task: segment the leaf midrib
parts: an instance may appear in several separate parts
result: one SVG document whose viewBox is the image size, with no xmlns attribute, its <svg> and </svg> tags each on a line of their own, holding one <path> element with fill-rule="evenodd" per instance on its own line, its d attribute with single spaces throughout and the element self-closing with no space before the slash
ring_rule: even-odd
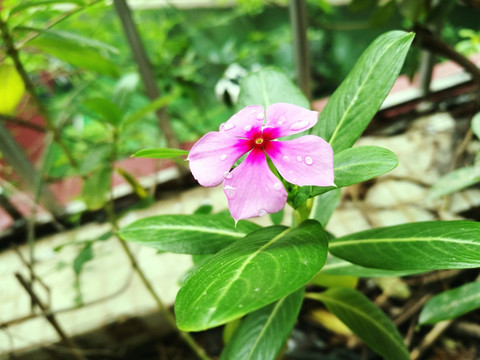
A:
<svg viewBox="0 0 480 360">
<path fill-rule="evenodd" d="M 183 225 L 151 225 L 153 226 L 148 226 L 148 230 L 156 230 L 154 231 L 165 230 L 192 231 L 212 234 L 225 235 L 233 237 L 240 238 L 246 236 L 246 233 L 235 231 L 222 230 L 205 227 L 188 225 L 187 226 Z M 145 226 L 140 228 L 132 228 L 127 231 L 122 232 L 122 235 L 128 234 L 128 232 L 137 231 L 145 231 Z"/>
<path fill-rule="evenodd" d="M 282 297 L 275 305 L 274 308 L 268 317 L 267 321 L 265 323 L 251 348 L 251 350 L 248 354 L 247 360 L 248 359 L 252 359 L 251 357 L 255 351 L 255 350 L 258 345 L 260 340 L 267 330 L 268 327 L 273 320 L 276 314 L 279 310 L 286 299 L 286 297 Z"/>
<path fill-rule="evenodd" d="M 294 228 L 288 228 L 276 236 L 250 255 L 244 260 L 242 265 L 238 268 L 231 280 L 223 289 L 223 290 L 219 295 L 216 302 L 211 308 L 215 309 L 218 308 L 218 304 L 222 301 L 225 295 L 236 281 L 237 281 L 246 267 L 251 261 L 251 260 L 265 249 L 276 242 L 284 236 Z M 204 323 L 209 323 L 211 320 L 212 312 L 209 312 Z"/>
<path fill-rule="evenodd" d="M 358 88 L 353 97 L 354 101 L 350 102 L 350 103 L 336 127 L 329 141 L 330 144 L 333 144 L 334 140 L 335 139 L 340 128 L 343 124 L 347 116 L 354 105 L 358 100 L 358 95 L 364 88 L 367 81 L 365 80 Z M 388 45 L 382 53 L 377 59 L 377 60 L 371 67 L 364 79 L 368 79 L 376 67 L 376 66 L 380 61 L 383 57 L 387 50 L 403 38 L 402 38 Z"/>
<path fill-rule="evenodd" d="M 410 238 L 389 238 L 367 239 L 349 240 L 337 241 L 333 241 L 329 244 L 329 248 L 333 248 L 341 246 L 345 247 L 355 245 L 370 243 L 382 243 L 411 242 L 426 242 L 439 241 L 447 243 L 452 243 L 469 244 L 473 245 L 480 246 L 480 242 L 471 241 L 471 240 L 456 239 L 437 237 L 431 237 L 425 238 L 417 237 L 413 238 L 409 237 Z"/>
<path fill-rule="evenodd" d="M 324 294 L 319 294 L 319 298 L 324 298 L 324 301 L 328 302 L 329 301 L 336 304 L 357 314 L 366 320 L 377 328 L 383 333 L 387 335 L 400 349 L 405 350 L 405 345 L 396 337 L 392 337 L 392 333 L 388 329 L 384 327 L 382 323 L 376 321 L 376 319 L 369 316 L 363 312 L 345 302 L 343 302 Z"/>
</svg>

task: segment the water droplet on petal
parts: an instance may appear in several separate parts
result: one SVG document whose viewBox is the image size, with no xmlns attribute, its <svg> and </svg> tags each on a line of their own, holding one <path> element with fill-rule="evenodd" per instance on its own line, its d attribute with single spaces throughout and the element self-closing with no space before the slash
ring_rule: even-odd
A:
<svg viewBox="0 0 480 360">
<path fill-rule="evenodd" d="M 297 156 L 296 158 L 298 162 L 302 162 L 302 160 L 303 160 L 301 156 Z"/>
<path fill-rule="evenodd" d="M 223 177 L 226 179 L 230 179 L 232 178 L 232 174 L 228 171 L 226 171 L 225 173 L 224 171 Z"/>
<path fill-rule="evenodd" d="M 308 157 L 305 157 L 305 163 L 308 165 L 313 165 L 313 161 L 314 162 L 312 158 L 310 156 L 306 156 Z"/>
<path fill-rule="evenodd" d="M 263 209 L 259 209 L 261 210 L 258 210 L 258 216 L 263 216 L 267 215 L 267 210 Z"/>
<path fill-rule="evenodd" d="M 295 123 L 290 126 L 290 130 L 295 130 L 293 131 L 300 130 L 301 130 L 307 127 L 310 123 L 308 120 L 303 120 Z"/>
<path fill-rule="evenodd" d="M 285 123 L 286 121 L 285 117 L 283 116 L 281 116 L 277 122 L 278 125 L 281 125 Z"/>
<path fill-rule="evenodd" d="M 234 124 L 230 123 L 226 123 L 224 127 L 223 128 L 224 131 L 228 131 L 234 128 L 235 126 Z"/>
<path fill-rule="evenodd" d="M 227 198 L 232 199 L 236 196 L 236 188 L 229 185 L 227 185 L 224 187 L 224 191 L 227 197 Z"/>
<path fill-rule="evenodd" d="M 258 113 L 256 117 L 258 121 L 259 120 L 263 120 L 264 118 L 264 114 L 265 113 L 261 112 L 259 113 Z"/>
<path fill-rule="evenodd" d="M 249 131 L 253 128 L 252 127 L 251 125 L 247 125 L 244 127 L 244 131 L 248 132 Z"/>
<path fill-rule="evenodd" d="M 281 190 L 283 186 L 282 185 L 280 182 L 276 182 L 273 186 L 275 190 Z"/>
<path fill-rule="evenodd" d="M 289 173 L 288 174 L 292 175 L 291 176 L 291 181 L 296 181 L 296 177 L 293 173 L 295 172 L 291 170 L 287 172 Z"/>
<path fill-rule="evenodd" d="M 290 158 L 289 157 L 285 155 L 284 157 L 283 155 L 283 160 L 288 162 Z"/>
<path fill-rule="evenodd" d="M 220 156 L 220 160 L 223 160 L 221 161 L 226 160 L 227 156 L 228 158 L 227 154 L 223 154 Z"/>
</svg>

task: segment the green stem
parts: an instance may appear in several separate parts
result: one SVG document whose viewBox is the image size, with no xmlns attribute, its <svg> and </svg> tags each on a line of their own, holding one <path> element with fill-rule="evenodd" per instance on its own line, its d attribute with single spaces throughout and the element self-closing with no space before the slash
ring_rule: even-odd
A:
<svg viewBox="0 0 480 360">
<path fill-rule="evenodd" d="M 313 198 L 309 198 L 294 211 L 296 223 L 297 225 L 308 219 L 310 215 L 311 211 L 313 207 Z"/>
</svg>

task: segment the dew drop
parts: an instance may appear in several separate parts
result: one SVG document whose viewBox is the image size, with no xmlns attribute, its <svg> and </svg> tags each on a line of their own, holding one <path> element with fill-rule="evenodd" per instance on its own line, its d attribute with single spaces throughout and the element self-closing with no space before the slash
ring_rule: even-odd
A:
<svg viewBox="0 0 480 360">
<path fill-rule="evenodd" d="M 258 210 L 258 216 L 263 216 L 267 215 L 267 210 L 263 209 L 259 209 L 261 210 Z"/>
<path fill-rule="evenodd" d="M 227 171 L 223 173 L 223 177 L 226 179 L 230 179 L 232 178 L 232 174 L 228 171 Z"/>
<path fill-rule="evenodd" d="M 282 188 L 282 184 L 280 182 L 276 182 L 273 186 L 275 190 L 281 190 Z"/>
<path fill-rule="evenodd" d="M 257 292 L 259 291 L 259 288 L 255 288 L 254 291 Z"/>
<path fill-rule="evenodd" d="M 204 290 L 203 295 L 207 295 L 207 292 L 205 291 Z"/>
<path fill-rule="evenodd" d="M 280 125 L 284 124 L 286 120 L 284 116 L 281 116 L 277 122 L 278 125 Z"/>
<path fill-rule="evenodd" d="M 289 157 L 285 155 L 284 157 L 283 155 L 283 160 L 288 162 L 290 158 Z"/>
<path fill-rule="evenodd" d="M 224 191 L 227 197 L 227 198 L 232 199 L 236 196 L 236 188 L 229 185 L 227 185 L 224 187 Z"/>
<path fill-rule="evenodd" d="M 305 163 L 308 165 L 313 165 L 313 161 L 314 162 L 312 158 L 310 156 L 306 156 L 308 157 L 305 157 Z"/>
<path fill-rule="evenodd" d="M 291 181 L 296 181 L 297 178 L 296 177 L 293 173 L 295 172 L 291 170 L 287 172 L 289 173 L 288 174 L 292 175 L 291 176 Z"/>
<path fill-rule="evenodd" d="M 259 112 L 256 117 L 258 121 L 259 120 L 263 120 L 264 118 L 264 114 L 263 112 Z"/>
<path fill-rule="evenodd" d="M 238 306 L 239 308 L 243 308 L 243 304 L 239 304 Z"/>
<path fill-rule="evenodd" d="M 290 126 L 290 130 L 301 130 L 307 127 L 310 123 L 310 122 L 306 120 L 302 120 L 302 121 L 297 122 L 293 124 Z"/>
<path fill-rule="evenodd" d="M 234 128 L 235 126 L 234 124 L 230 123 L 226 123 L 223 128 L 224 131 L 228 131 Z"/>
<path fill-rule="evenodd" d="M 297 156 L 296 158 L 298 162 L 302 162 L 302 160 L 303 160 L 301 156 Z"/>
<path fill-rule="evenodd" d="M 252 127 L 251 125 L 247 125 L 243 128 L 244 130 L 244 131 L 248 132 L 249 131 L 253 128 Z"/>
<path fill-rule="evenodd" d="M 223 154 L 220 156 L 220 160 L 223 160 L 221 161 L 226 160 L 227 156 L 227 154 Z"/>
</svg>

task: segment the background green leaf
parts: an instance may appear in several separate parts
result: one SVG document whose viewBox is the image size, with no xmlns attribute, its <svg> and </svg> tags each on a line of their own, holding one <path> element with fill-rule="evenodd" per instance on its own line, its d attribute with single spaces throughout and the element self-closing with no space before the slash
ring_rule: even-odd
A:
<svg viewBox="0 0 480 360">
<path fill-rule="evenodd" d="M 82 197 L 86 205 L 89 210 L 97 210 L 103 207 L 106 202 L 106 199 L 111 187 L 111 168 L 105 167 L 98 170 L 91 175 L 85 182 L 83 186 L 82 193 Z"/>
<path fill-rule="evenodd" d="M 175 311 L 178 327 L 185 331 L 199 331 L 226 323 L 265 306 L 299 289 L 311 280 L 324 264 L 327 250 L 327 236 L 318 222 L 311 220 L 307 220 L 294 229 L 281 226 L 274 226 L 260 229 L 221 250 L 188 277 L 179 292 L 175 304 Z"/>
<path fill-rule="evenodd" d="M 115 127 L 120 123 L 123 117 L 122 112 L 119 107 L 109 100 L 105 98 L 92 98 L 85 101 L 84 105 L 90 110 L 99 115 L 100 119 L 106 121 Z"/>
<path fill-rule="evenodd" d="M 120 72 L 117 66 L 99 51 L 98 49 L 81 45 L 76 42 L 78 41 L 63 37 L 51 36 L 51 34 L 43 33 L 27 44 L 36 48 L 72 65 L 102 74 L 114 77 L 118 76 Z"/>
<path fill-rule="evenodd" d="M 368 267 L 395 270 L 425 270 L 473 268 L 480 266 L 480 223 L 471 221 L 428 221 L 373 229 L 330 240 L 329 249 L 331 253 L 352 263 Z"/>
<path fill-rule="evenodd" d="M 249 105 L 262 105 L 265 109 L 270 105 L 276 103 L 288 103 L 297 105 L 309 109 L 310 105 L 308 100 L 292 82 L 284 72 L 278 69 L 272 68 L 264 68 L 259 71 L 253 72 L 246 76 L 241 83 L 239 99 L 238 98 L 237 109 L 239 110 Z"/>
<path fill-rule="evenodd" d="M 411 359 L 401 336 L 395 326 L 387 316 L 363 294 L 353 289 L 345 288 L 332 288 L 324 292 L 316 294 L 311 293 L 307 294 L 307 297 L 323 302 L 330 311 L 336 316 L 346 325 L 373 350 L 382 356 L 385 360 L 406 360 Z"/>
<path fill-rule="evenodd" d="M 260 228 L 259 225 L 246 221 L 239 221 L 236 227 L 230 215 L 219 214 L 213 215 L 196 214 L 192 215 L 163 215 L 144 218 L 134 222 L 121 229 L 119 233 L 120 237 L 127 241 L 140 244 L 164 251 L 186 254 L 213 254 L 235 241 L 242 238 L 249 233 Z"/>
<path fill-rule="evenodd" d="M 336 153 L 351 147 L 363 132 L 368 124 L 379 109 L 394 83 L 400 71 L 409 48 L 414 37 L 414 33 L 407 33 L 400 31 L 391 31 L 380 36 L 368 47 L 359 59 L 350 73 L 330 98 L 326 106 L 321 113 L 318 123 L 312 130 L 312 134 L 317 135 L 330 142 Z"/>
<path fill-rule="evenodd" d="M 476 281 L 441 293 L 435 296 L 428 301 L 423 308 L 420 314 L 419 322 L 422 324 L 433 324 L 444 320 L 453 319 L 476 309 L 480 307 L 480 281 Z"/>
<path fill-rule="evenodd" d="M 267 306 L 249 314 L 243 319 L 235 331 L 232 337 L 226 345 L 220 356 L 220 360 L 255 360 L 259 359 L 268 360 L 274 360 L 282 348 L 295 323 L 303 301 L 304 290 L 303 288 Z"/>
<path fill-rule="evenodd" d="M 437 180 L 429 191 L 428 198 L 432 199 L 439 198 L 446 195 L 459 191 L 480 182 L 480 174 L 478 170 L 471 166 L 454 170 L 446 174 Z"/>
</svg>

